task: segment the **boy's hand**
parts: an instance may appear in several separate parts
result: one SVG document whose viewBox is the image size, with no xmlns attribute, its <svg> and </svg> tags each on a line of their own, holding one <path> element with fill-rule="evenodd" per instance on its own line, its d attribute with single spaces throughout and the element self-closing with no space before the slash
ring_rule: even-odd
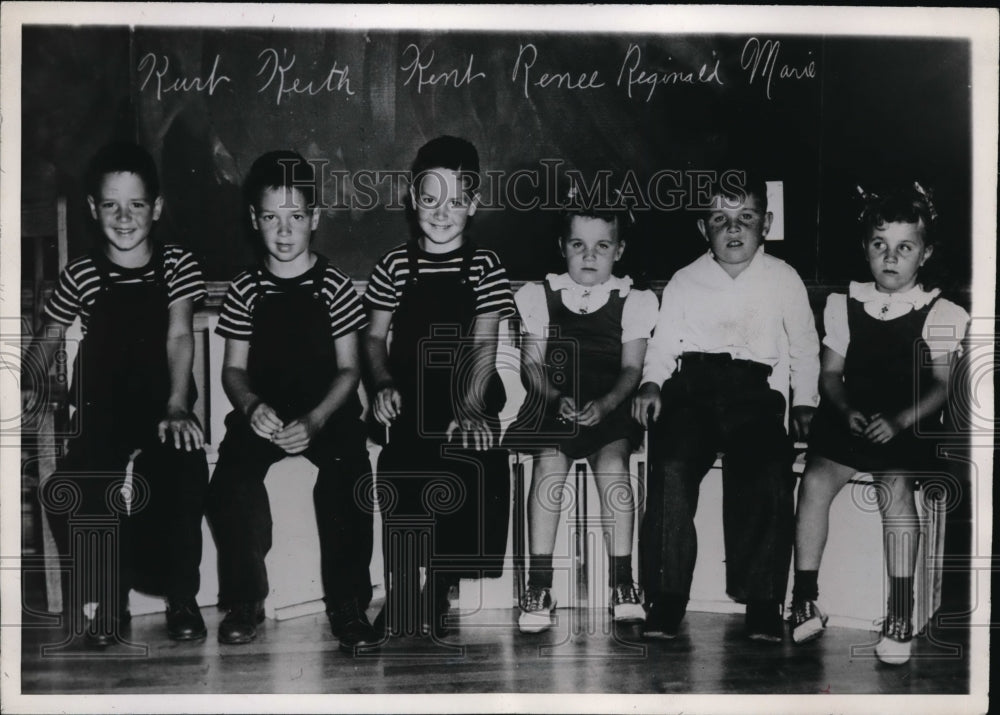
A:
<svg viewBox="0 0 1000 715">
<path fill-rule="evenodd" d="M 318 433 L 325 423 L 310 413 L 298 419 L 292 421 L 273 436 L 272 442 L 290 455 L 295 455 L 304 452 L 309 446 L 313 437 Z"/>
<path fill-rule="evenodd" d="M 586 403 L 582 409 L 577 413 L 576 420 L 578 425 L 587 427 L 594 426 L 600 423 L 607 415 L 611 410 L 603 399 L 597 399 Z"/>
<path fill-rule="evenodd" d="M 661 412 L 662 406 L 660 396 L 660 388 L 655 383 L 649 382 L 642 385 L 634 398 L 632 404 L 632 417 L 644 428 L 648 428 L 652 422 L 657 420 Z M 649 414 L 652 409 L 651 421 Z"/>
<path fill-rule="evenodd" d="M 398 390 L 394 387 L 390 385 L 382 388 L 376 394 L 372 404 L 373 413 L 377 421 L 383 425 L 388 427 L 395 420 L 399 417 L 402 409 L 402 399 Z"/>
<path fill-rule="evenodd" d="M 846 415 L 847 425 L 852 435 L 860 437 L 864 435 L 865 431 L 869 424 L 868 418 L 860 412 L 852 409 L 848 409 Z"/>
<path fill-rule="evenodd" d="M 883 444 L 889 441 L 901 430 L 901 426 L 895 419 L 883 416 L 879 413 L 875 413 L 872 417 L 864 431 L 863 436 L 871 442 L 878 444 Z"/>
<path fill-rule="evenodd" d="M 790 411 L 791 425 L 793 436 L 796 441 L 805 441 L 808 439 L 811 423 L 816 411 L 815 407 L 804 405 L 793 406 Z"/>
<path fill-rule="evenodd" d="M 557 413 L 557 419 L 562 422 L 570 422 L 577 419 L 578 413 L 574 398 L 567 396 L 559 396 L 556 407 Z"/>
<path fill-rule="evenodd" d="M 464 449 L 472 448 L 478 451 L 485 451 L 493 447 L 494 439 L 492 431 L 485 422 L 471 419 L 464 419 L 460 421 L 453 419 L 449 424 L 446 431 L 447 441 L 451 442 L 455 432 L 460 431 L 462 435 L 462 445 Z"/>
<path fill-rule="evenodd" d="M 264 439 L 271 441 L 275 434 L 279 432 L 284 428 L 284 424 L 280 419 L 275 411 L 265 403 L 261 402 L 253 407 L 248 417 L 249 422 L 252 429 L 257 435 Z"/>
<path fill-rule="evenodd" d="M 158 424 L 157 430 L 160 442 L 166 444 L 168 439 L 172 440 L 175 449 L 189 451 L 200 449 L 204 446 L 204 435 L 200 426 L 187 410 L 173 406 L 168 406 L 166 416 Z"/>
</svg>

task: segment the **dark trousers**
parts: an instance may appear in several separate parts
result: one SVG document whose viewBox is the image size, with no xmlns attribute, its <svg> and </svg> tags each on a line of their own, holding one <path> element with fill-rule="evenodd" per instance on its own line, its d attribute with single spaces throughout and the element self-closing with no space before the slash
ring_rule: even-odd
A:
<svg viewBox="0 0 1000 715">
<path fill-rule="evenodd" d="M 781 601 L 784 597 L 791 554 L 794 521 L 790 442 L 783 426 L 784 396 L 768 388 L 766 367 L 738 362 L 718 363 L 685 365 L 680 372 L 661 387 L 663 410 L 649 437 L 651 466 L 647 478 L 647 501 L 640 539 L 644 587 L 651 602 L 660 594 L 688 598 L 697 554 L 697 540 L 694 523 L 701 481 L 721 450 L 723 454 L 723 500 L 722 517 L 726 558 L 726 591 L 735 601 L 762 600 Z"/>
<path fill-rule="evenodd" d="M 209 471 L 203 449 L 189 452 L 161 444 L 155 436 L 141 441 L 141 453 L 134 459 L 130 514 L 120 493 L 131 454 L 139 445 L 115 439 L 113 432 L 92 429 L 71 440 L 66 457 L 60 461 L 57 472 L 44 484 L 41 495 L 60 554 L 71 558 L 68 591 L 79 600 L 105 602 L 117 596 L 124 607 L 130 588 L 174 599 L 196 597 L 200 584 L 199 568 L 202 552 L 202 522 Z"/>
<path fill-rule="evenodd" d="M 272 544 L 272 520 L 264 479 L 270 467 L 288 455 L 278 447 L 254 434 L 245 419 L 232 412 L 226 419 L 227 431 L 219 450 L 219 457 L 209 488 L 207 514 L 217 547 L 221 605 L 264 600 L 270 593 L 264 559 Z M 328 609 L 355 598 L 363 610 L 372 598 L 369 568 L 373 546 L 373 511 L 370 505 L 371 492 L 362 482 L 373 478 L 360 427 L 348 437 L 329 423 L 313 439 L 304 455 L 319 468 L 313 496 L 320 546 L 320 567 L 325 601 Z M 302 567 L 308 569 L 313 564 L 303 563 Z"/>
</svg>

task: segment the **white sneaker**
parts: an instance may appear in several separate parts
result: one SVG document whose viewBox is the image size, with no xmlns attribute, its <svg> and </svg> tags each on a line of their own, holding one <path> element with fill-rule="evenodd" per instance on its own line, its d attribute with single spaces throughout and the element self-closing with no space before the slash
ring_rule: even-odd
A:
<svg viewBox="0 0 1000 715">
<path fill-rule="evenodd" d="M 523 633 L 539 633 L 548 629 L 551 625 L 551 617 L 556 605 L 551 596 L 549 588 L 529 586 L 520 598 L 520 613 L 518 621 L 519 630 Z"/>
<path fill-rule="evenodd" d="M 813 600 L 793 600 L 789 619 L 792 629 L 792 639 L 795 644 L 801 644 L 819 638 L 823 634 L 828 618 Z"/>
<path fill-rule="evenodd" d="M 614 622 L 642 622 L 646 620 L 646 613 L 643 607 L 643 592 L 633 583 L 615 585 L 611 592 L 610 609 Z"/>
<path fill-rule="evenodd" d="M 890 614 L 884 619 L 881 638 L 874 651 L 881 662 L 891 665 L 903 665 L 910 659 L 912 644 L 912 623 Z"/>
</svg>

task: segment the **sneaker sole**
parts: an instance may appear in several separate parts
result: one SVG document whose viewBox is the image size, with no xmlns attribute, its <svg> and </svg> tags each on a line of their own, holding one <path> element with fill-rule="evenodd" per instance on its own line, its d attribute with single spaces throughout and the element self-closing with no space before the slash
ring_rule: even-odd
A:
<svg viewBox="0 0 1000 715">
<path fill-rule="evenodd" d="M 643 639 L 656 640 L 674 640 L 678 637 L 678 633 L 671 633 L 661 630 L 645 630 L 642 634 Z"/>
<path fill-rule="evenodd" d="M 750 633 L 746 635 L 749 640 L 762 643 L 775 644 L 779 644 L 783 642 L 783 638 L 774 634 L 756 633 Z"/>
<path fill-rule="evenodd" d="M 902 650 L 895 652 L 891 652 L 879 651 L 882 644 L 882 640 L 875 648 L 875 653 L 879 661 L 887 665 L 897 666 L 906 664 L 911 657 L 910 646 L 907 642 L 905 652 Z"/>
<path fill-rule="evenodd" d="M 646 616 L 644 612 L 640 613 L 634 613 L 630 614 L 628 613 L 617 615 L 612 612 L 613 621 L 618 623 L 627 622 L 643 622 L 646 620 Z"/>
<path fill-rule="evenodd" d="M 825 630 L 825 622 L 820 621 L 815 623 L 805 623 L 794 629 L 792 633 L 792 639 L 795 644 L 801 644 L 816 640 L 822 636 Z"/>
<path fill-rule="evenodd" d="M 532 634 L 543 632 L 547 630 L 551 627 L 551 613 L 544 616 L 522 614 L 518 622 L 518 627 L 521 633 Z"/>
</svg>

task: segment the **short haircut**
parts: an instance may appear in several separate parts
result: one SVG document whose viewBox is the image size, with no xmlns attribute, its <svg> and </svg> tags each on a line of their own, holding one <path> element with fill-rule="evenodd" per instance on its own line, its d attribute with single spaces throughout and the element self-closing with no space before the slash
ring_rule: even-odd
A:
<svg viewBox="0 0 1000 715">
<path fill-rule="evenodd" d="M 160 196 L 160 188 L 156 165 L 150 153 L 140 146 L 131 142 L 113 142 L 102 147 L 89 163 L 86 174 L 86 190 L 89 196 L 98 199 L 105 176 L 115 173 L 131 173 L 139 176 L 143 183 L 149 199 L 154 200 Z"/>
<path fill-rule="evenodd" d="M 458 172 L 462 180 L 462 188 L 469 193 L 477 192 L 480 184 L 480 165 L 478 152 L 471 142 L 455 136 L 443 135 L 429 141 L 419 149 L 411 168 L 413 186 L 417 186 L 424 173 L 431 170 L 440 168 Z"/>
<path fill-rule="evenodd" d="M 576 195 L 568 200 L 563 206 L 560 212 L 560 221 L 561 231 L 560 240 L 564 241 L 568 238 L 572 220 L 577 217 L 598 219 L 614 225 L 616 239 L 620 242 L 625 241 L 625 228 L 630 225 L 630 214 L 627 206 L 620 202 L 616 205 L 605 205 L 593 204 L 581 200 L 580 196 Z"/>
<path fill-rule="evenodd" d="M 733 206 L 743 203 L 748 196 L 753 196 L 757 198 L 762 212 L 767 212 L 767 187 L 766 182 L 761 176 L 750 170 L 737 168 L 715 171 L 709 187 L 709 198 L 722 197 L 728 205 Z M 716 205 L 714 201 L 704 208 L 715 209 Z"/>
<path fill-rule="evenodd" d="M 863 197 L 864 206 L 859 218 L 864 230 L 864 240 L 867 241 L 873 230 L 882 225 L 894 223 L 923 223 L 925 244 L 932 244 L 936 242 L 936 231 L 934 230 L 937 219 L 936 210 L 928 195 L 919 191 L 913 185 L 905 186 L 890 189 L 882 195 L 868 194 Z"/>
<path fill-rule="evenodd" d="M 299 191 L 305 199 L 307 207 L 314 208 L 319 194 L 315 166 L 298 153 L 290 150 L 277 150 L 266 153 L 255 160 L 251 167 L 243 187 L 245 201 L 253 207 L 258 208 L 264 191 L 269 190 L 294 189 Z"/>
</svg>

